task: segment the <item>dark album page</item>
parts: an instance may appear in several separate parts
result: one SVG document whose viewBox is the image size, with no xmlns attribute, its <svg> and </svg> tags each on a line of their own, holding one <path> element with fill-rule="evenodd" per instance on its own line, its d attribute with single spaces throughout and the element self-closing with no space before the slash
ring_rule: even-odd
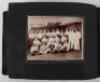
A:
<svg viewBox="0 0 100 82">
<path fill-rule="evenodd" d="M 96 10 L 95 6 L 89 5 L 90 4 L 72 3 L 11 3 L 9 6 L 9 27 L 7 27 L 9 30 L 8 36 L 9 36 L 8 44 L 9 46 L 9 52 L 7 53 L 10 53 L 8 57 L 9 58 L 8 65 L 8 69 L 9 77 L 12 78 L 18 78 L 39 79 L 88 79 L 97 77 L 97 35 Z"/>
<path fill-rule="evenodd" d="M 2 72 L 5 76 L 7 73 L 7 69 L 8 71 L 7 66 L 7 62 L 8 58 L 7 60 L 7 53 L 8 55 L 7 51 L 8 45 L 7 47 L 8 43 L 8 39 L 7 41 L 8 35 L 7 37 L 7 32 L 8 28 L 7 30 L 8 24 L 8 12 L 6 10 L 3 14 L 3 30 L 2 43 L 2 55 L 3 53 L 2 58 Z"/>
<path fill-rule="evenodd" d="M 100 40 L 100 8 L 97 8 L 97 24 L 98 36 L 98 76 L 100 76 L 100 54 L 99 56 L 100 52 L 99 50 L 100 48 L 100 42 L 99 44 Z"/>
</svg>

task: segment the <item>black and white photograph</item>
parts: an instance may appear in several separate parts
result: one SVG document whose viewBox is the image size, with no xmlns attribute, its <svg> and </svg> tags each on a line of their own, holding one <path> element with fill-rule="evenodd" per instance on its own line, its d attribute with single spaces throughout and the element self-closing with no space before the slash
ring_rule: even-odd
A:
<svg viewBox="0 0 100 82">
<path fill-rule="evenodd" d="M 40 61 L 38 60 L 45 61 L 55 61 L 72 60 L 83 60 L 84 58 L 83 52 L 84 50 L 84 45 L 83 47 L 84 41 L 84 34 L 83 30 L 84 22 L 83 23 L 84 19 L 82 16 L 28 16 L 27 19 L 27 55 L 27 60 L 30 61 Z"/>
</svg>

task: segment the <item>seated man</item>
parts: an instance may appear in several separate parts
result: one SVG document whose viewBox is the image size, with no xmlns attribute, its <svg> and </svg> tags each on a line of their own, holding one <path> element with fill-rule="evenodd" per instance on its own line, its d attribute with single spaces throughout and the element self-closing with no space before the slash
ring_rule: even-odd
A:
<svg viewBox="0 0 100 82">
<path fill-rule="evenodd" d="M 47 43 L 46 45 L 46 43 L 42 43 L 40 47 L 40 51 L 39 52 L 43 54 L 44 52 L 44 54 L 48 53 Z"/>
<path fill-rule="evenodd" d="M 67 36 L 63 35 L 61 38 L 62 48 L 63 46 L 63 51 L 69 51 L 70 46 L 68 42 Z"/>
<path fill-rule="evenodd" d="M 47 44 L 49 52 L 54 52 L 55 44 L 55 40 L 53 36 L 50 36 L 48 39 L 48 43 Z"/>
<path fill-rule="evenodd" d="M 48 39 L 45 35 L 43 38 L 42 36 L 41 43 L 42 43 L 40 47 L 40 51 L 38 52 L 43 53 L 47 53 L 48 51 L 47 45 L 48 41 Z"/>
<path fill-rule="evenodd" d="M 30 52 L 33 56 L 34 55 L 39 52 L 39 48 L 41 44 L 41 43 L 36 37 L 33 41 L 32 47 L 30 48 Z"/>
</svg>

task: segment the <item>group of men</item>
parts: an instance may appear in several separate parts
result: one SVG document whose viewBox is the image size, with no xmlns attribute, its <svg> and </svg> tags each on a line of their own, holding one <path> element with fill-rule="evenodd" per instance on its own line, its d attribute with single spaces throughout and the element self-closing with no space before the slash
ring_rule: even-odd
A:
<svg viewBox="0 0 100 82">
<path fill-rule="evenodd" d="M 71 50 L 75 50 L 80 51 L 80 44 L 81 36 L 81 32 L 75 28 L 74 29 L 70 28 L 71 29 L 67 28 L 63 30 L 57 29 L 49 29 L 51 30 L 46 29 L 37 31 L 39 32 L 31 30 L 30 31 L 28 35 L 29 35 L 29 39 L 32 43 L 31 47 L 30 47 L 29 51 L 31 54 L 40 53 L 47 53 L 56 52 L 60 52 L 64 51 L 66 52 Z"/>
</svg>

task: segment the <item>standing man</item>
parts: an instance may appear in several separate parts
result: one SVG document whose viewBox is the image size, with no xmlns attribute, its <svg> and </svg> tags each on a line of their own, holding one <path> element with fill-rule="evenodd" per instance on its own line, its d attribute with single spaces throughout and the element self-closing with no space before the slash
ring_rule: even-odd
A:
<svg viewBox="0 0 100 82">
<path fill-rule="evenodd" d="M 67 28 L 65 32 L 65 35 L 67 39 L 66 44 L 67 42 L 67 47 L 66 51 L 69 51 L 70 49 L 70 44 L 69 40 L 70 32 L 68 28 Z"/>
<path fill-rule="evenodd" d="M 75 34 L 73 30 L 74 29 L 70 29 L 69 34 L 69 39 L 70 49 L 74 49 L 74 42 Z"/>
<path fill-rule="evenodd" d="M 80 31 L 76 30 L 75 31 L 75 38 L 74 45 L 74 49 L 79 51 L 80 49 L 80 43 L 81 35 Z"/>
<path fill-rule="evenodd" d="M 34 39 L 34 38 L 36 34 L 34 32 L 32 28 L 29 30 L 29 39 L 32 39 L 30 40 Z"/>
<path fill-rule="evenodd" d="M 37 35 L 37 37 L 40 41 L 42 39 L 43 35 L 41 29 Z"/>
</svg>

